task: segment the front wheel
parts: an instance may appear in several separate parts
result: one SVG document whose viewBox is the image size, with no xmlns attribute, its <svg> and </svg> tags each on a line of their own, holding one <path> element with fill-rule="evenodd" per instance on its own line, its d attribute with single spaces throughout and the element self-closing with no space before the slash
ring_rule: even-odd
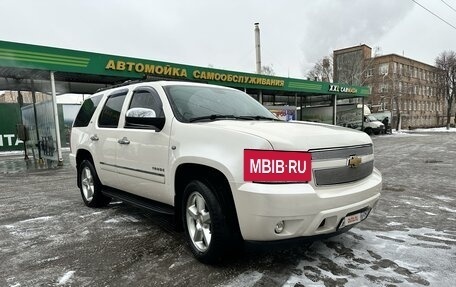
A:
<svg viewBox="0 0 456 287">
<path fill-rule="evenodd" d="M 83 160 L 80 165 L 79 170 L 80 189 L 83 200 L 85 204 L 89 207 L 102 207 L 108 205 L 111 199 L 102 194 L 101 189 L 102 185 L 97 175 L 95 168 L 91 162 L 87 160 Z"/>
<path fill-rule="evenodd" d="M 230 243 L 230 234 L 228 226 L 219 201 L 209 186 L 199 180 L 193 180 L 185 188 L 183 196 L 182 213 L 185 236 L 193 254 L 198 260 L 204 263 L 213 263 L 219 261 L 225 253 Z"/>
</svg>

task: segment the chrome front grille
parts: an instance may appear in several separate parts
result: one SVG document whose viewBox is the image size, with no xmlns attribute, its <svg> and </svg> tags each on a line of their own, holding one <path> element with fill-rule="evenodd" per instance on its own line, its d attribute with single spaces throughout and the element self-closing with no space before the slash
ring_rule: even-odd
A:
<svg viewBox="0 0 456 287">
<path fill-rule="evenodd" d="M 374 166 L 373 147 L 370 143 L 370 145 L 364 145 L 339 148 L 327 149 L 311 150 L 312 156 L 313 172 L 315 184 L 320 186 L 347 183 L 357 181 L 369 176 L 373 171 Z M 361 164 L 356 167 L 349 167 L 348 161 L 351 156 L 356 156 L 361 158 Z"/>
</svg>

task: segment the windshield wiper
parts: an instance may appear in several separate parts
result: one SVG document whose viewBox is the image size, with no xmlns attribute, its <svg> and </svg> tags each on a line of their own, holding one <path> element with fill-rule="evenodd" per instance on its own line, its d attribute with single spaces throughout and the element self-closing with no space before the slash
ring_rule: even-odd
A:
<svg viewBox="0 0 456 287">
<path fill-rule="evenodd" d="M 205 120 L 210 120 L 212 121 L 218 119 L 235 119 L 239 118 L 233 115 L 226 115 L 216 114 L 212 114 L 212 115 L 197 117 L 191 118 L 190 117 L 189 122 L 193 122 Z"/>
<path fill-rule="evenodd" d="M 213 121 L 219 119 L 231 119 L 250 120 L 264 120 L 281 121 L 275 118 L 262 116 L 257 115 L 247 116 L 224 115 L 220 114 L 213 114 L 211 115 L 198 117 L 190 118 L 189 121 L 190 122 L 202 121 L 207 120 Z"/>
<path fill-rule="evenodd" d="M 257 115 L 253 115 L 251 116 L 239 116 L 238 118 L 242 119 L 251 120 L 266 120 L 279 121 L 281 120 L 271 117 L 269 117 Z"/>
</svg>

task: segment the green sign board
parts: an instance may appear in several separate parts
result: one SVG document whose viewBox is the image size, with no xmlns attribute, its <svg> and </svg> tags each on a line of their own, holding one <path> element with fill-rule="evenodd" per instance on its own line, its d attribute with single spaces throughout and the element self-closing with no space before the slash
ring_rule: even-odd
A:
<svg viewBox="0 0 456 287">
<path fill-rule="evenodd" d="M 17 134 L 16 124 L 20 123 L 21 116 L 20 115 L 20 109 L 18 104 L 10 104 L 2 103 L 0 106 L 0 152 L 4 151 L 23 150 L 23 143 L 18 139 Z"/>
<path fill-rule="evenodd" d="M 320 82 L 289 78 L 262 75 L 186 65 L 157 61 L 79 51 L 32 45 L 0 41 L 0 67 L 8 67 L 67 72 L 107 76 L 116 76 L 134 79 L 139 79 L 151 76 L 198 81 L 241 88 L 249 88 L 302 93 L 323 94 L 335 94 L 359 96 L 369 96 L 369 89 L 365 87 L 338 85 L 326 82 Z"/>
</svg>

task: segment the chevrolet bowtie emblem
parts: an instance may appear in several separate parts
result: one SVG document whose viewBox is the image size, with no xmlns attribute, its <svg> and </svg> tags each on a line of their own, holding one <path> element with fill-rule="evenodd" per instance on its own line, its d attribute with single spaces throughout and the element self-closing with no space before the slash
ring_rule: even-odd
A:
<svg viewBox="0 0 456 287">
<path fill-rule="evenodd" d="M 347 162 L 348 167 L 353 168 L 357 168 L 362 162 L 362 161 L 361 157 L 357 156 L 350 156 L 348 159 L 348 164 Z"/>
</svg>

